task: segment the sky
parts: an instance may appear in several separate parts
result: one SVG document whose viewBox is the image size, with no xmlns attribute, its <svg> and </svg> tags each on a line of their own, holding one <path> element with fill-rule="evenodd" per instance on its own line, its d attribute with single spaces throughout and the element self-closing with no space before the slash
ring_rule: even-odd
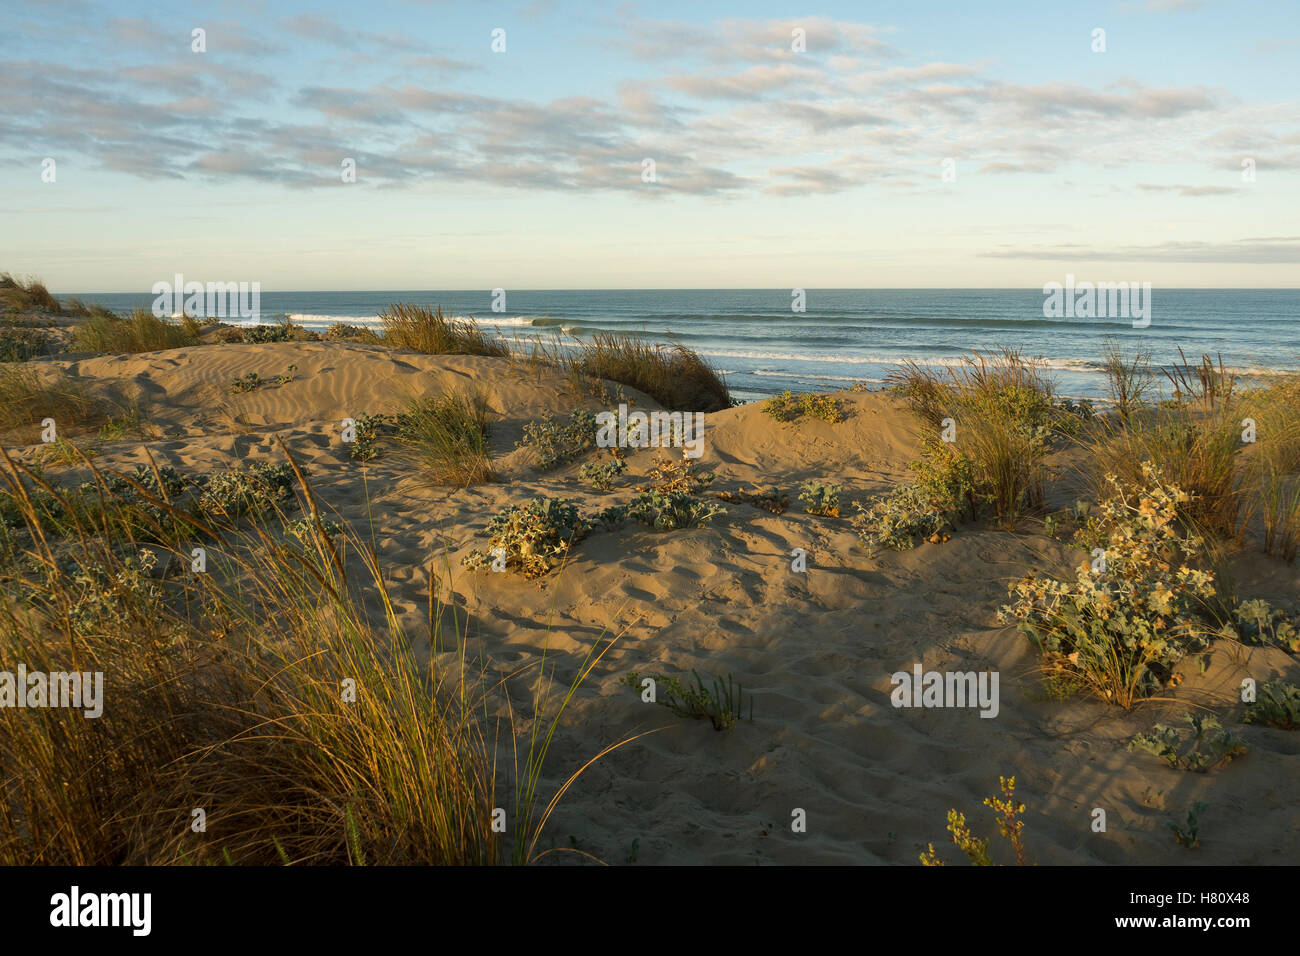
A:
<svg viewBox="0 0 1300 956">
<path fill-rule="evenodd" d="M 1128 0 L 1110 3 L 998 2 L 823 3 L 811 9 L 782 3 L 369 0 L 362 3 L 0 1 L 0 270 L 42 277 L 55 293 L 148 292 L 158 280 L 260 281 L 262 290 L 1029 287 L 1063 279 L 1150 282 L 1156 287 L 1300 287 L 1300 4 L 1293 0 Z"/>
</svg>

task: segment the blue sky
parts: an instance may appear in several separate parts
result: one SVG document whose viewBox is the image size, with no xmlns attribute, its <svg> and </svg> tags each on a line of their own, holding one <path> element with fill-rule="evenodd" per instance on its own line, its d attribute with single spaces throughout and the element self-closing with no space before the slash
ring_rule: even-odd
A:
<svg viewBox="0 0 1300 956">
<path fill-rule="evenodd" d="M 0 269 L 42 276 L 56 292 L 143 291 L 178 272 L 198 281 L 260 281 L 264 290 L 314 289 L 768 287 L 1037 287 L 1073 272 L 1079 279 L 1149 281 L 1158 286 L 1300 286 L 1300 4 L 1132 0 L 1120 3 L 827 3 L 811 9 L 767 2 L 602 4 L 541 0 L 521 2 L 170 3 L 46 1 L 0 9 Z M 356 160 L 356 182 L 340 179 L 343 159 Z M 193 29 L 206 31 L 206 51 L 191 51 Z M 505 53 L 491 50 L 495 28 L 505 29 Z M 1104 29 L 1106 52 L 1093 52 L 1093 29 Z M 795 28 L 805 31 L 806 51 L 790 49 Z M 643 159 L 655 160 L 655 182 L 643 182 Z M 1255 163 L 1256 180 L 1243 182 L 1242 159 Z M 54 160 L 54 182 L 42 181 L 44 160 Z"/>
</svg>

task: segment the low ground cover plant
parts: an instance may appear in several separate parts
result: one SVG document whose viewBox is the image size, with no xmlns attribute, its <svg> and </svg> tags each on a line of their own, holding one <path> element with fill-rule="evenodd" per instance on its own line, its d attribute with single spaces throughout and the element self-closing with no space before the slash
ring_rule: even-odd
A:
<svg viewBox="0 0 1300 956">
<path fill-rule="evenodd" d="M 1199 713 L 1186 713 L 1182 718 L 1189 728 L 1187 732 L 1164 724 L 1156 724 L 1150 733 L 1135 735 L 1128 746 L 1130 750 L 1149 752 L 1163 759 L 1172 768 L 1202 773 L 1223 765 L 1246 753 L 1248 749 L 1240 737 L 1224 729 L 1215 717 Z"/>
</svg>

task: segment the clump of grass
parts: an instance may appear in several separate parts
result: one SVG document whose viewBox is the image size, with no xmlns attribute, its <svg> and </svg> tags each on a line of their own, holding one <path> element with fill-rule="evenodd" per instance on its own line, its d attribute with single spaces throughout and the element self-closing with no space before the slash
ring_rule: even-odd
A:
<svg viewBox="0 0 1300 956">
<path fill-rule="evenodd" d="M 1146 405 L 1146 397 L 1156 384 L 1150 368 L 1151 350 L 1145 347 L 1138 348 L 1131 354 L 1127 354 L 1114 337 L 1107 337 L 1103 342 L 1102 369 L 1106 376 L 1107 392 L 1121 421 L 1128 422 L 1133 413 Z"/>
<path fill-rule="evenodd" d="M 437 483 L 461 487 L 492 481 L 493 475 L 491 454 L 488 441 L 490 434 L 490 408 L 486 395 L 477 388 L 466 391 L 451 390 L 413 400 L 400 417 L 399 440 L 424 473 Z"/>
<path fill-rule="evenodd" d="M 516 443 L 516 448 L 529 448 L 535 457 L 537 469 L 544 471 L 549 470 L 574 460 L 595 447 L 597 428 L 595 416 L 584 409 L 572 411 L 568 423 L 560 424 L 549 414 L 539 421 L 525 424 L 521 439 Z"/>
<path fill-rule="evenodd" d="M 547 360 L 559 365 L 575 375 L 606 380 L 640 390 L 670 411 L 716 411 L 731 407 L 730 393 L 722 376 L 698 353 L 678 343 L 671 346 L 650 343 L 630 335 L 603 332 L 574 344 L 566 354 L 554 349 L 544 355 Z"/>
<path fill-rule="evenodd" d="M 1053 403 L 1053 384 L 1042 375 L 1037 366 L 1014 349 L 1001 349 L 991 353 L 975 352 L 965 358 L 963 366 L 939 371 L 909 361 L 889 373 L 892 390 L 902 395 L 926 426 L 952 439 L 950 443 L 971 461 L 976 492 L 1003 524 L 1013 525 L 1021 516 L 1042 507 L 1044 480 L 1043 460 L 1057 435 L 1077 429 L 1078 417 Z"/>
<path fill-rule="evenodd" d="M 579 477 L 590 485 L 596 490 L 603 493 L 610 491 L 616 478 L 626 470 L 627 466 L 625 459 L 612 458 L 604 462 L 592 462 L 585 465 L 579 470 Z"/>
<path fill-rule="evenodd" d="M 1243 719 L 1244 723 L 1265 725 L 1286 730 L 1300 729 L 1300 687 L 1285 681 L 1269 681 L 1259 685 L 1256 700 L 1249 705 Z"/>
<path fill-rule="evenodd" d="M 714 496 L 723 501 L 749 504 L 773 514 L 782 514 L 788 509 L 791 502 L 790 496 L 773 487 L 756 487 L 752 492 L 740 491 L 719 491 Z"/>
<path fill-rule="evenodd" d="M 693 719 L 708 719 L 716 731 L 729 731 L 743 718 L 745 698 L 742 686 L 735 683 L 730 673 L 725 680 L 715 676 L 707 687 L 697 672 L 692 671 L 695 683 L 694 687 L 683 685 L 679 678 L 658 673 L 643 675 L 631 670 L 622 679 L 622 683 L 645 695 L 651 695 L 650 701 L 667 708 L 675 714 Z M 749 720 L 753 720 L 753 698 L 749 697 Z M 653 681 L 653 692 L 642 682 L 647 679 Z"/>
<path fill-rule="evenodd" d="M 141 353 L 196 345 L 200 341 L 198 324 L 188 315 L 178 324 L 157 317 L 143 309 L 134 309 L 130 316 L 124 317 L 104 313 L 91 316 L 73 329 L 71 350 L 78 352 L 111 353 Z"/>
<path fill-rule="evenodd" d="M 461 561 L 464 566 L 478 571 L 492 567 L 494 560 L 500 560 L 507 570 L 517 571 L 530 579 L 541 577 L 563 563 L 571 547 L 585 538 L 591 527 L 571 502 L 556 498 L 536 497 L 523 506 L 511 505 L 493 517 L 486 530 L 489 541 L 489 549 L 472 551 Z"/>
<path fill-rule="evenodd" d="M 782 394 L 771 397 L 764 402 L 763 412 L 781 422 L 795 421 L 805 415 L 833 423 L 845 421 L 845 416 L 838 402 L 828 396 L 812 393 L 803 393 L 796 397 L 790 390 L 785 390 Z"/>
<path fill-rule="evenodd" d="M 983 804 L 995 810 L 999 832 L 1012 847 L 1018 865 L 1025 866 L 1027 862 L 1022 835 L 1024 823 L 1019 816 L 1025 812 L 1025 804 L 1016 801 L 1014 793 L 1015 777 L 1006 778 L 999 776 L 1002 797 L 987 797 Z M 953 843 L 965 854 L 972 865 L 981 866 L 993 866 L 987 840 L 977 837 L 971 832 L 963 815 L 954 808 L 948 812 L 948 827 Z M 932 842 L 919 857 L 923 866 L 942 866 L 947 865 L 938 855 Z"/>
<path fill-rule="evenodd" d="M 1186 735 L 1179 729 L 1157 723 L 1150 734 L 1138 734 L 1130 741 L 1129 749 L 1151 753 L 1165 760 L 1170 767 L 1200 773 L 1205 773 L 1246 753 L 1247 748 L 1241 738 L 1224 729 L 1215 717 L 1197 713 L 1185 713 L 1182 720 L 1190 726 L 1190 733 Z"/>
<path fill-rule="evenodd" d="M 648 527 L 658 531 L 677 530 L 709 526 L 715 517 L 726 513 L 725 509 L 697 498 L 684 491 L 671 491 L 663 492 L 650 490 L 641 492 L 628 506 L 627 516 Z"/>
<path fill-rule="evenodd" d="M 83 385 L 65 374 L 50 375 L 28 365 L 0 365 L 0 431 L 9 432 L 18 429 L 31 429 L 31 440 L 35 440 L 45 419 L 53 419 L 60 434 L 66 435 L 78 430 L 97 427 L 107 416 L 110 405 L 91 396 Z"/>
<path fill-rule="evenodd" d="M 59 303 L 40 280 L 30 277 L 25 281 L 16 278 L 9 273 L 0 273 L 0 307 L 7 311 L 24 312 L 31 311 L 54 312 L 60 311 Z"/>
<path fill-rule="evenodd" d="M 378 316 L 384 327 L 384 342 L 391 347 L 438 355 L 472 355 L 506 357 L 510 355 L 509 346 L 469 320 L 444 316 L 440 309 L 406 304 L 393 304 Z"/>
<path fill-rule="evenodd" d="M 1014 624 L 1039 646 L 1048 679 L 1086 685 L 1100 697 L 1127 709 L 1139 698 L 1153 695 L 1173 677 L 1173 665 L 1187 654 L 1204 648 L 1209 633 L 1197 617 L 1198 606 L 1213 597 L 1213 574 L 1196 566 L 1205 544 L 1201 538 L 1183 533 L 1177 515 L 1187 496 L 1178 486 L 1168 483 L 1156 466 L 1147 464 L 1141 485 L 1130 487 L 1113 475 L 1108 477 L 1114 493 L 1100 503 L 1100 528 L 1106 536 L 1104 571 L 1094 572 L 1092 564 L 1085 560 L 1074 582 L 1063 582 L 1031 572 L 1008 588 L 1015 603 L 1001 607 L 999 621 Z"/>
<path fill-rule="evenodd" d="M 801 486 L 799 500 L 804 503 L 807 512 L 814 515 L 836 517 L 840 516 L 840 494 L 842 490 L 841 486 L 835 483 L 816 480 L 807 480 Z"/>
</svg>

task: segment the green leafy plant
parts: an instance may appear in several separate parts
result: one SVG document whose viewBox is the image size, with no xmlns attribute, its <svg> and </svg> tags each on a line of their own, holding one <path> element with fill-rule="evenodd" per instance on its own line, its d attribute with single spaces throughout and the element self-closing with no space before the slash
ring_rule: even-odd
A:
<svg viewBox="0 0 1300 956">
<path fill-rule="evenodd" d="M 245 376 L 232 379 L 229 389 L 230 393 L 240 393 L 254 391 L 262 387 L 266 383 L 256 372 L 249 372 Z"/>
<path fill-rule="evenodd" d="M 836 517 L 840 516 L 840 494 L 842 490 L 841 486 L 834 483 L 817 480 L 808 480 L 801 485 L 799 499 L 805 506 L 807 512 L 814 515 Z"/>
<path fill-rule="evenodd" d="M 660 492 L 656 491 L 643 491 L 628 506 L 628 517 L 658 531 L 676 530 L 708 526 L 714 517 L 727 513 L 723 507 L 714 505 L 681 491 Z"/>
<path fill-rule="evenodd" d="M 621 681 L 639 693 L 643 691 L 642 680 L 648 677 L 655 682 L 655 703 L 666 707 L 675 714 L 694 719 L 708 719 L 716 731 L 731 730 L 743 715 L 745 700 L 742 686 L 735 683 L 730 673 L 725 680 L 715 676 L 707 686 L 693 669 L 694 687 L 684 685 L 677 677 L 660 674 L 642 674 L 631 670 Z M 749 720 L 754 719 L 752 694 L 749 699 Z"/>
<path fill-rule="evenodd" d="M 220 472 L 201 480 L 201 490 L 197 502 L 198 509 L 206 515 L 234 519 L 245 516 L 261 516 L 291 508 L 295 504 L 293 495 L 294 473 L 289 463 L 249 465 L 246 469 Z"/>
<path fill-rule="evenodd" d="M 1273 607 L 1262 598 L 1238 603 L 1232 610 L 1233 621 L 1222 628 L 1221 636 L 1233 638 L 1248 644 L 1277 647 L 1292 653 L 1300 653 L 1300 627 L 1286 612 Z"/>
<path fill-rule="evenodd" d="M 1177 843 L 1189 849 L 1196 849 L 1199 845 L 1199 832 L 1200 818 L 1209 805 L 1202 801 L 1196 801 L 1188 812 L 1185 827 L 1169 820 L 1164 824 L 1171 830 Z"/>
<path fill-rule="evenodd" d="M 765 401 L 763 407 L 764 413 L 782 422 L 795 421 L 805 414 L 832 423 L 840 423 L 846 419 L 840 404 L 829 396 L 812 393 L 802 393 L 796 398 L 789 389 L 779 395 L 773 396 Z"/>
<path fill-rule="evenodd" d="M 1082 682 L 1102 698 L 1128 709 L 1137 698 L 1151 696 L 1171 678 L 1176 661 L 1208 644 L 1208 632 L 1195 614 L 1200 603 L 1212 597 L 1214 575 L 1195 566 L 1205 544 L 1199 537 L 1183 533 L 1178 520 L 1179 507 L 1188 497 L 1178 486 L 1166 484 L 1158 468 L 1148 463 L 1143 484 L 1134 489 L 1109 475 L 1113 495 L 1101 502 L 1098 530 L 1106 535 L 1105 572 L 1094 572 L 1092 562 L 1084 561 L 1072 583 L 1031 572 L 1008 587 L 1014 602 L 1001 608 L 998 616 L 1001 623 L 1013 623 L 1038 645 L 1048 678 Z"/>
<path fill-rule="evenodd" d="M 626 461 L 622 459 L 611 459 L 604 462 L 592 462 L 585 465 L 579 471 L 580 478 L 588 483 L 596 490 L 602 492 L 608 492 L 612 487 L 615 478 L 626 470 L 627 466 Z"/>
<path fill-rule="evenodd" d="M 568 423 L 560 424 L 549 414 L 539 421 L 525 424 L 521 438 L 515 447 L 532 449 L 538 469 L 544 471 L 552 469 L 575 459 L 595 447 L 595 438 L 597 429 L 595 416 L 584 408 L 571 412 Z"/>
<path fill-rule="evenodd" d="M 1256 700 L 1248 705 L 1243 721 L 1250 724 L 1261 724 L 1285 730 L 1300 729 L 1300 687 L 1286 681 L 1272 681 L 1259 684 Z"/>
<path fill-rule="evenodd" d="M 542 576 L 562 563 L 571 547 L 586 537 L 591 528 L 575 505 L 562 499 L 540 497 L 530 500 L 525 506 L 512 505 L 497 514 L 487 526 L 490 549 L 472 551 L 462 561 L 464 566 L 479 570 L 490 568 L 494 559 L 493 551 L 503 552 L 506 570 L 516 570 L 531 579 Z"/>
<path fill-rule="evenodd" d="M 398 434 L 403 424 L 402 417 L 378 413 L 362 413 L 354 419 L 355 432 L 354 439 L 350 446 L 349 453 L 351 458 L 362 461 L 369 461 L 378 457 L 377 443 L 381 438 Z"/>
<path fill-rule="evenodd" d="M 1248 751 L 1241 738 L 1223 729 L 1215 717 L 1196 713 L 1186 713 L 1182 720 L 1191 727 L 1190 735 L 1164 724 L 1157 724 L 1149 734 L 1138 734 L 1130 741 L 1129 749 L 1149 752 L 1163 759 L 1173 768 L 1202 773 L 1229 762 Z"/>
</svg>

